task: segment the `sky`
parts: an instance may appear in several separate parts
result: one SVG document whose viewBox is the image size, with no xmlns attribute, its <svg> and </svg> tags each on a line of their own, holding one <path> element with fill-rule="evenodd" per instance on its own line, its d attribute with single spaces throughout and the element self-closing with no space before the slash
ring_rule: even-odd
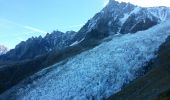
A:
<svg viewBox="0 0 170 100">
<path fill-rule="evenodd" d="M 47 32 L 49 33 L 53 31 L 54 30 L 58 30 L 64 32 L 72 30 L 77 31 L 91 18 L 98 12 L 107 4 L 109 0 L 0 0 L 0 44 L 4 45 L 10 49 L 14 48 L 17 44 L 33 36 L 38 36 L 40 35 L 45 36 Z M 170 3 L 168 3 L 168 0 L 116 0 L 121 2 L 122 1 L 129 2 L 142 6 L 170 6 Z"/>
</svg>

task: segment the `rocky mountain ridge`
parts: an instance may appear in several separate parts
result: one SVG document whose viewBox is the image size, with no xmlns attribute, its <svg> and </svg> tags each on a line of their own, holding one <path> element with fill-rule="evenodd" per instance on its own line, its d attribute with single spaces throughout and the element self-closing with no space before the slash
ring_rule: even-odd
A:
<svg viewBox="0 0 170 100">
<path fill-rule="evenodd" d="M 6 47 L 2 45 L 0 45 L 0 55 L 2 55 L 6 53 L 7 53 L 8 50 L 7 47 Z"/>
<path fill-rule="evenodd" d="M 42 55 L 49 52 L 54 50 L 55 49 L 62 49 L 71 45 L 79 43 L 85 38 L 86 34 L 92 31 L 92 30 L 96 30 L 101 33 L 104 33 L 109 35 L 122 34 L 131 33 L 135 33 L 139 31 L 146 30 L 170 18 L 170 8 L 166 7 L 151 7 L 147 8 L 141 7 L 128 3 L 124 3 L 124 2 L 120 3 L 114 0 L 110 0 L 107 6 L 104 8 L 91 19 L 77 32 L 72 32 L 74 31 L 64 33 L 62 32 L 56 31 L 52 32 L 54 33 L 48 34 L 43 38 L 41 36 L 36 38 L 31 38 L 26 41 L 21 43 L 17 45 L 15 49 L 11 50 L 5 55 L 0 57 L 0 60 L 23 60 L 35 58 L 37 56 Z"/>
</svg>

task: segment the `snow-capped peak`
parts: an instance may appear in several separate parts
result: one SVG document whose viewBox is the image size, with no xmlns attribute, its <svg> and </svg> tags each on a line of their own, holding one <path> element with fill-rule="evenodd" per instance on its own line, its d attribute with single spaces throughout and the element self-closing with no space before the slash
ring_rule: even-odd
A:
<svg viewBox="0 0 170 100">
<path fill-rule="evenodd" d="M 128 18 L 133 14 L 137 14 L 141 9 L 141 7 L 135 7 L 132 11 L 124 14 L 122 19 L 121 17 L 120 20 L 120 21 L 122 25 L 123 25 Z"/>
<path fill-rule="evenodd" d="M 146 9 L 154 16 L 160 19 L 160 21 L 164 21 L 170 19 L 170 8 L 166 7 L 151 7 Z"/>
<path fill-rule="evenodd" d="M 102 32 L 107 33 L 116 33 L 114 34 L 121 33 L 134 33 L 138 31 L 145 30 L 163 21 L 170 19 L 170 9 L 166 7 L 152 7 L 146 8 L 148 7 L 140 7 L 129 3 L 114 1 L 116 0 L 110 0 L 109 2 L 103 10 L 102 8 L 102 11 L 98 13 L 79 31 L 81 34 L 86 33 L 92 30 L 92 29 L 96 29 Z M 141 25 L 141 29 L 137 28 Z"/>
</svg>

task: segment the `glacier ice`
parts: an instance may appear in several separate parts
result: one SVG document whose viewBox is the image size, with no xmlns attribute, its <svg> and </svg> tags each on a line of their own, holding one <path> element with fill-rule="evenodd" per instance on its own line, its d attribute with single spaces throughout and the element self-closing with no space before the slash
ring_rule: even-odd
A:
<svg viewBox="0 0 170 100">
<path fill-rule="evenodd" d="M 142 31 L 135 34 L 129 34 L 117 36 L 113 37 L 111 41 L 102 43 L 102 44 L 90 50 L 84 52 L 74 57 L 70 58 L 63 64 L 56 64 L 50 67 L 54 69 L 52 70 L 33 82 L 32 84 L 29 84 L 22 88 L 19 87 L 22 85 L 18 85 L 19 90 L 14 90 L 16 93 L 18 99 L 25 100 L 71 100 L 69 99 L 78 100 L 90 100 L 94 99 L 99 100 L 107 98 L 113 94 L 121 90 L 122 86 L 123 86 L 137 77 L 136 75 L 139 70 L 144 66 L 152 59 L 156 56 L 155 53 L 158 49 L 160 45 L 164 42 L 168 35 L 170 35 L 170 25 L 168 21 L 152 28 L 146 31 Z M 2 95 L 3 97 L 11 95 L 11 90 Z M 45 73 L 47 69 L 45 69 L 33 76 Z"/>
</svg>

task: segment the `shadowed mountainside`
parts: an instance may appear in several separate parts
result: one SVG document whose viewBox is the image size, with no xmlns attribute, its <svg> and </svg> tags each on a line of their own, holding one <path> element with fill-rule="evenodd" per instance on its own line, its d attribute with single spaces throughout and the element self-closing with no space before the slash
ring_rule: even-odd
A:
<svg viewBox="0 0 170 100">
<path fill-rule="evenodd" d="M 64 49 L 59 50 L 55 50 L 47 54 L 39 56 L 31 60 L 27 60 L 20 62 L 8 65 L 2 66 L 0 66 L 0 93 L 1 93 L 15 85 L 24 79 L 45 68 L 56 63 L 61 61 L 70 57 L 72 57 L 82 52 L 92 48 L 100 44 L 101 40 L 109 35 L 107 34 L 101 33 L 95 30 L 92 30 L 92 31 L 88 33 L 83 41 L 76 45 L 68 47 Z"/>
</svg>

